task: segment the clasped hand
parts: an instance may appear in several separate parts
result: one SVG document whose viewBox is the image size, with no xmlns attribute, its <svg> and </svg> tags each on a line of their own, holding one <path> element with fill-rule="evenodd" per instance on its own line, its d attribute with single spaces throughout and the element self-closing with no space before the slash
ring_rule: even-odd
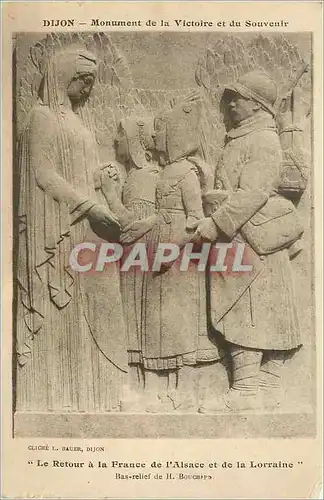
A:
<svg viewBox="0 0 324 500">
<path fill-rule="evenodd" d="M 202 240 L 205 241 L 212 242 L 216 241 L 218 234 L 217 227 L 214 222 L 212 218 L 206 217 L 192 222 L 190 225 L 190 229 L 192 230 L 196 229 L 195 232 L 191 238 L 191 242 L 198 242 Z"/>
<path fill-rule="evenodd" d="M 111 163 L 103 165 L 95 171 L 94 176 L 94 183 L 96 189 L 102 189 L 103 192 L 109 192 L 116 187 L 116 184 L 119 184 L 121 180 L 118 167 L 113 162 Z"/>
<path fill-rule="evenodd" d="M 96 224 L 100 224 L 109 227 L 115 226 L 119 227 L 119 223 L 117 219 L 109 209 L 109 208 L 103 205 L 99 204 L 95 204 L 88 212 L 88 217 L 90 221 Z"/>
<path fill-rule="evenodd" d="M 122 228 L 122 231 L 120 236 L 120 240 L 122 244 L 130 244 L 134 242 L 139 239 L 152 229 L 154 225 L 158 222 L 158 215 L 155 214 L 145 219 L 139 220 L 134 221 Z"/>
</svg>

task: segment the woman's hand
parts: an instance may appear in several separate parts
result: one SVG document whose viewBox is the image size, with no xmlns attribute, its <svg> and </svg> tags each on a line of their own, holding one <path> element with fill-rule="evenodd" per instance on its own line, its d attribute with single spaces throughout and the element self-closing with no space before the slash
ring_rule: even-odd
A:
<svg viewBox="0 0 324 500">
<path fill-rule="evenodd" d="M 120 181 L 120 175 L 118 167 L 114 162 L 110 162 L 112 163 L 106 164 L 101 167 L 102 175 L 104 175 L 115 181 Z"/>
<path fill-rule="evenodd" d="M 109 209 L 109 208 L 103 205 L 99 204 L 95 204 L 87 213 L 87 216 L 91 223 L 92 222 L 98 224 L 104 225 L 108 227 L 116 226 L 119 227 L 119 223 L 117 219 Z"/>
<path fill-rule="evenodd" d="M 96 204 L 87 212 L 87 216 L 91 230 L 99 237 L 108 241 L 118 241 L 119 236 L 120 232 L 120 225 L 115 215 L 111 212 L 109 208 L 104 205 Z"/>
<path fill-rule="evenodd" d="M 112 192 L 112 190 L 116 192 L 116 188 L 118 188 L 121 181 L 118 167 L 112 163 L 101 167 L 100 180 L 100 188 L 104 194 L 108 194 Z"/>
</svg>

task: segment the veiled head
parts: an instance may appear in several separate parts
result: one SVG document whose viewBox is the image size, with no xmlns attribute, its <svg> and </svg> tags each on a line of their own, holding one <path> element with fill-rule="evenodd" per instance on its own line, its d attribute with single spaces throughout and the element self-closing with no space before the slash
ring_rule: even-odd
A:
<svg viewBox="0 0 324 500">
<path fill-rule="evenodd" d="M 63 104 L 66 100 L 67 96 L 73 104 L 84 101 L 89 97 L 95 79 L 97 68 L 96 56 L 80 45 L 72 45 L 55 52 L 48 60 L 43 80 L 40 91 L 40 96 L 44 103 L 53 106 Z"/>
<path fill-rule="evenodd" d="M 148 165 L 151 159 L 151 152 L 154 148 L 153 137 L 153 120 L 148 118 L 142 119 L 127 118 L 120 121 L 118 128 L 117 135 L 115 139 L 115 148 L 117 160 L 124 164 L 131 160 L 132 164 L 138 168 L 142 168 Z"/>
<path fill-rule="evenodd" d="M 200 147 L 202 128 L 201 122 L 202 114 L 202 102 L 198 99 L 185 99 L 170 110 L 156 116 L 154 124 L 155 130 L 154 136 L 156 149 L 159 155 L 159 160 L 160 164 L 171 163 L 196 152 Z"/>
</svg>

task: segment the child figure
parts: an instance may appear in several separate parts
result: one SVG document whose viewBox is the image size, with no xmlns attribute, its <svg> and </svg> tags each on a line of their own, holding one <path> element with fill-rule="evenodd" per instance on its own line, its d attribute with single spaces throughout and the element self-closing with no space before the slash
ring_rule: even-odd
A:
<svg viewBox="0 0 324 500">
<path fill-rule="evenodd" d="M 155 214 L 155 193 L 159 172 L 159 166 L 153 158 L 153 120 L 124 119 L 119 124 L 117 137 L 115 141 L 116 159 L 125 166 L 127 175 L 124 183 L 121 188 L 121 200 L 117 195 L 117 184 L 111 180 L 118 178 L 117 169 L 112 165 L 103 169 L 101 176 L 101 188 L 111 209 L 120 217 L 122 227 L 126 226 L 130 221 L 145 219 Z M 122 405 L 122 410 L 139 411 L 143 406 L 141 396 L 144 386 L 144 380 L 142 366 L 142 325 L 143 283 L 145 273 L 137 267 L 131 267 L 128 271 L 120 273 L 122 297 L 128 344 L 129 384 L 124 393 Z M 132 248 L 131 245 L 124 248 L 124 259 Z M 144 235 L 140 240 L 146 242 L 148 237 Z"/>
<path fill-rule="evenodd" d="M 212 361 L 219 359 L 218 350 L 207 334 L 205 274 L 197 270 L 197 265 L 191 262 L 186 272 L 179 269 L 179 259 L 171 265 L 162 268 L 160 272 L 147 272 L 144 277 L 145 281 L 142 332 L 142 359 L 145 372 L 147 400 L 146 411 L 158 412 L 177 410 L 198 410 L 195 387 L 195 367 L 199 361 Z M 201 101 L 192 101 L 177 105 L 172 110 L 161 115 L 155 119 L 155 145 L 162 171 L 156 187 L 156 217 L 151 219 L 153 227 L 149 233 L 149 249 L 154 257 L 159 243 L 175 243 L 182 249 L 192 236 L 190 229 L 192 224 L 203 217 L 203 213 L 200 184 L 194 166 L 186 157 L 196 153 L 200 146 Z M 167 398 L 159 397 L 156 389 L 158 374 L 168 372 L 169 384 Z M 130 225 L 122 238 L 134 237 L 136 232 L 147 231 L 147 221 L 140 221 Z"/>
</svg>

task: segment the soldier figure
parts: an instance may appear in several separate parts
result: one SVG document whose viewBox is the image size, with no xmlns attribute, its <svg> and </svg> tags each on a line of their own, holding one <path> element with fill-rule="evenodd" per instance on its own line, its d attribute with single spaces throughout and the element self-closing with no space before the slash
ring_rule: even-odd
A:
<svg viewBox="0 0 324 500">
<path fill-rule="evenodd" d="M 205 194 L 205 203 L 211 215 L 197 223 L 197 233 L 203 240 L 225 242 L 235 245 L 236 241 L 244 242 L 252 271 L 233 275 L 221 272 L 210 274 L 210 310 L 213 327 L 221 333 L 227 342 L 232 364 L 232 381 L 230 389 L 223 395 L 220 401 L 205 401 L 199 411 L 257 409 L 262 403 L 267 407 L 276 407 L 280 402 L 281 370 L 288 352 L 301 346 L 297 313 L 293 294 L 294 290 L 288 249 L 300 236 L 303 230 L 298 220 L 294 205 L 278 193 L 282 162 L 282 153 L 276 127 L 274 107 L 277 99 L 277 88 L 275 82 L 263 72 L 254 71 L 244 75 L 232 86 L 225 89 L 222 100 L 224 117 L 227 133 L 222 157 L 216 173 L 215 190 Z"/>
</svg>

